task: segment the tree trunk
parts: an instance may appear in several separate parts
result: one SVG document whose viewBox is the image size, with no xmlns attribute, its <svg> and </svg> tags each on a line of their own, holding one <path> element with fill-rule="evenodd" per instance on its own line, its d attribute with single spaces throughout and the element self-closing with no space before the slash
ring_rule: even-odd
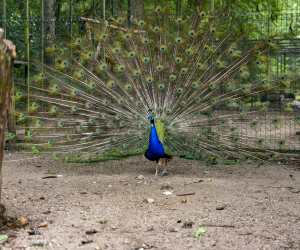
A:
<svg viewBox="0 0 300 250">
<path fill-rule="evenodd" d="M 131 15 L 138 20 L 138 21 L 142 19 L 143 15 L 143 6 L 141 1 L 143 0 L 131 0 Z"/>
<path fill-rule="evenodd" d="M 44 2 L 44 44 L 45 48 L 52 46 L 54 40 L 55 34 L 55 15 L 54 4 L 53 0 L 43 0 Z M 44 51 L 44 62 L 49 65 L 53 66 L 54 64 L 54 57 L 48 54 Z"/>
<path fill-rule="evenodd" d="M 4 39 L 4 30 L 0 28 L 0 202 L 1 200 L 2 176 L 2 168 L 4 152 L 6 134 L 6 130 L 8 110 L 10 106 L 12 100 L 10 95 L 11 87 L 13 83 L 13 71 L 14 59 L 16 55 L 15 46 L 9 41 Z"/>
</svg>

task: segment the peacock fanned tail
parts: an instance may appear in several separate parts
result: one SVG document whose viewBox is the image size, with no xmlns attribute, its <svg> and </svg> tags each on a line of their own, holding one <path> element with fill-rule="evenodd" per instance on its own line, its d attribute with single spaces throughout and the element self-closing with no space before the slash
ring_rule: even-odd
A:
<svg viewBox="0 0 300 250">
<path fill-rule="evenodd" d="M 262 75 L 266 75 L 269 61 L 268 53 L 278 48 L 280 39 L 274 39 L 277 34 L 272 34 L 259 41 L 253 46 L 245 46 L 243 40 L 253 31 L 248 28 L 247 20 L 235 20 L 235 25 L 225 23 L 227 12 L 227 7 L 213 15 L 204 12 L 205 1 L 201 2 L 192 16 L 179 18 L 169 14 L 168 0 L 160 5 L 144 6 L 141 19 L 127 19 L 126 13 L 119 11 L 119 18 L 111 18 L 111 21 L 85 19 L 86 33 L 81 36 L 70 36 L 69 40 L 56 42 L 46 51 L 55 58 L 53 66 L 33 61 L 39 72 L 30 85 L 29 95 L 26 91 L 16 93 L 15 100 L 29 99 L 28 112 L 15 111 L 18 124 L 25 124 L 26 130 L 25 142 L 17 144 L 32 152 L 51 153 L 57 159 L 64 159 L 68 161 L 87 162 L 103 161 L 145 154 L 149 147 L 150 125 L 148 118 L 150 108 L 159 140 L 162 144 L 166 155 L 206 161 L 211 164 L 218 163 L 228 164 L 232 163 L 258 161 L 263 164 L 273 161 L 278 154 L 286 154 L 295 138 L 296 131 L 288 129 L 300 122 L 300 116 L 296 116 L 290 103 L 282 108 L 287 112 L 281 117 L 270 111 L 270 102 L 258 102 L 253 106 L 247 105 L 252 98 L 258 99 L 267 92 L 288 87 L 300 77 L 289 72 L 281 76 L 266 76 L 259 80 L 252 79 L 253 72 L 260 71 Z"/>
</svg>

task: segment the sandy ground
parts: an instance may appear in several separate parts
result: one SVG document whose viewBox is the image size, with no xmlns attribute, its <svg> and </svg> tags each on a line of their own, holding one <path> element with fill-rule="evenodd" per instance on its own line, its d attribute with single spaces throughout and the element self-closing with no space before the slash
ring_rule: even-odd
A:
<svg viewBox="0 0 300 250">
<path fill-rule="evenodd" d="M 1 225 L 1 234 L 8 234 L 16 238 L 8 243 L 4 243 L 4 249 L 25 249 L 40 245 L 37 249 L 244 249 L 300 249 L 300 160 L 286 160 L 280 164 L 258 168 L 254 165 L 205 165 L 199 162 L 180 159 L 174 159 L 168 166 L 169 175 L 153 179 L 155 165 L 142 157 L 135 157 L 121 161 L 85 164 L 70 164 L 71 168 L 64 162 L 56 161 L 46 156 L 13 154 L 6 153 L 4 163 L 3 174 L 2 203 L 6 206 L 5 219 L 25 217 L 29 220 L 29 225 L 21 229 L 11 229 Z M 197 238 L 193 237 L 199 227 L 207 228 L 207 232 Z M 43 179 L 45 173 L 54 173 L 59 178 Z M 185 221 L 194 223 L 191 228 L 183 228 Z M 41 158 L 21 161 L 11 161 L 31 157 Z M 47 227 L 37 227 L 41 222 L 47 222 Z M 145 203 L 146 198 L 154 199 L 154 203 Z M 164 191 L 171 191 L 171 195 L 163 195 Z M 28 228 L 37 234 L 29 235 Z M 188 194 L 196 193 L 192 195 L 179 196 L 176 194 Z M 92 230 L 98 231 L 92 234 L 85 233 Z M 145 179 L 137 179 L 142 174 Z M 83 245 L 83 241 L 93 241 Z M 294 180 L 290 179 L 289 174 L 293 175 Z M 106 220 L 106 224 L 100 223 Z M 186 203 L 181 202 L 186 199 Z"/>
</svg>

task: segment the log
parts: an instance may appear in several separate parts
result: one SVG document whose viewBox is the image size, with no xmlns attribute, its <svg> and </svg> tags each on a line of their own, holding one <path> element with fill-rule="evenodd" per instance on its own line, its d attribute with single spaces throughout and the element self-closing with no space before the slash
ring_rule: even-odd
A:
<svg viewBox="0 0 300 250">
<path fill-rule="evenodd" d="M 13 74 L 14 60 L 16 56 L 16 52 L 15 47 L 12 42 L 4 39 L 4 30 L 0 28 L 0 200 L 1 202 L 2 179 L 2 170 L 4 153 L 6 134 L 6 128 L 7 122 L 8 110 L 12 102 L 10 93 L 12 88 L 13 82 Z"/>
</svg>

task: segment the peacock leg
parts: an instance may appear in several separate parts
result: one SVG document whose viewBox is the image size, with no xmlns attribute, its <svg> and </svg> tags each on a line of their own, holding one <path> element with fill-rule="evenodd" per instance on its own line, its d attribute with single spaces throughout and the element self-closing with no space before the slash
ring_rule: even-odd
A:
<svg viewBox="0 0 300 250">
<path fill-rule="evenodd" d="M 166 160 L 164 172 L 163 170 L 162 175 L 168 174 L 167 169 L 167 162 L 169 161 Z"/>
<path fill-rule="evenodd" d="M 158 165 L 160 164 L 157 164 L 156 167 L 156 172 L 154 176 L 152 177 L 154 178 L 158 177 Z"/>
</svg>

